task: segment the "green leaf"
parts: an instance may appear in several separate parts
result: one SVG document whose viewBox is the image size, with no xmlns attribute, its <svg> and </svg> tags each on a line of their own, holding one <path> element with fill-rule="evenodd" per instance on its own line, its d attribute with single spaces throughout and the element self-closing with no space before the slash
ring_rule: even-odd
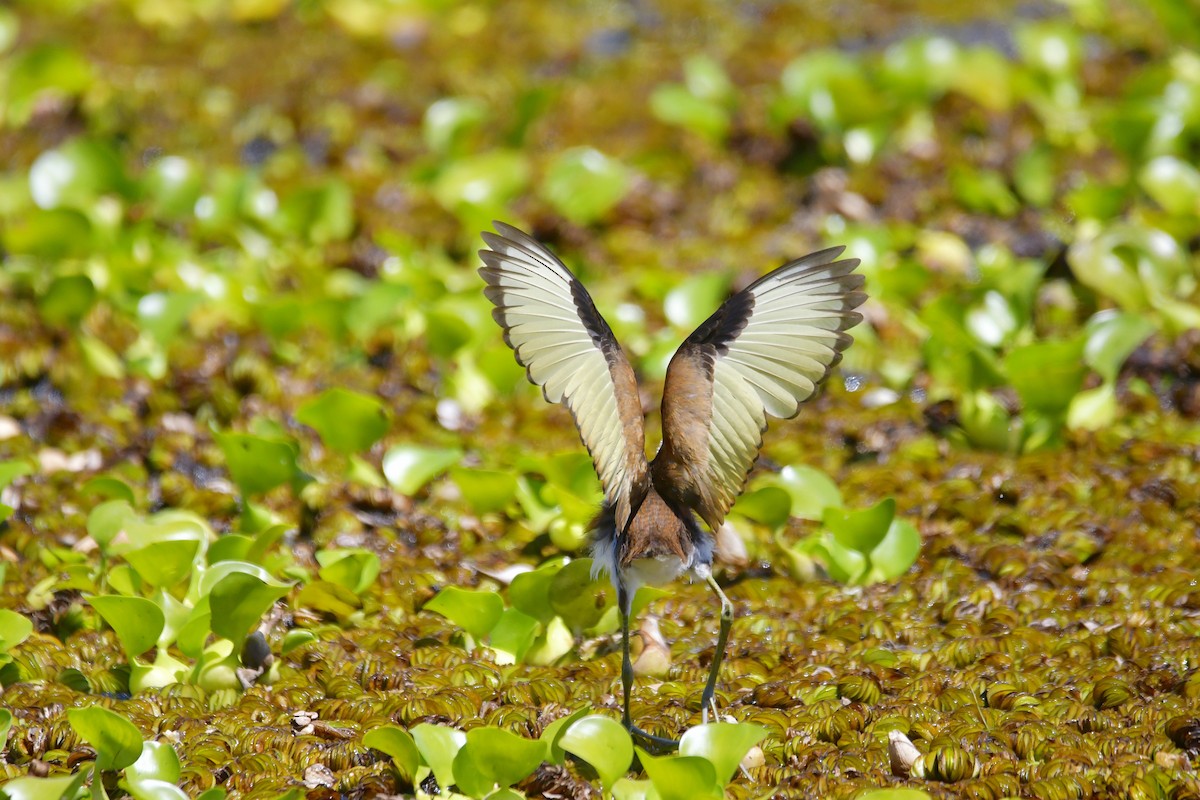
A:
<svg viewBox="0 0 1200 800">
<path fill-rule="evenodd" d="M 381 751 L 392 759 L 394 765 L 402 780 L 410 786 L 414 785 L 417 768 L 420 764 L 420 754 L 412 735 L 402 728 L 392 725 L 386 725 L 367 732 L 363 737 L 363 745 Z"/>
<path fill-rule="evenodd" d="M 42 318 L 50 325 L 73 327 L 77 325 L 91 308 L 96 299 L 96 290 L 91 280 L 86 275 L 66 275 L 54 279 L 40 297 L 38 303 Z"/>
<path fill-rule="evenodd" d="M 382 464 L 384 474 L 388 481 L 397 491 L 412 497 L 431 480 L 459 461 L 463 453 L 459 448 L 445 448 L 427 447 L 411 444 L 393 446 L 385 455 Z"/>
<path fill-rule="evenodd" d="M 608 586 L 593 580 L 591 576 L 592 559 L 578 559 L 567 564 L 555 575 L 550 588 L 550 603 L 555 613 L 560 616 L 569 627 L 576 631 L 593 627 L 615 602 L 614 591 L 610 591 Z"/>
<path fill-rule="evenodd" d="M 756 486 L 778 486 L 790 495 L 790 515 L 801 519 L 820 520 L 825 509 L 841 507 L 843 501 L 837 485 L 822 471 L 804 464 L 787 465 L 776 475 L 765 475 L 756 482 Z"/>
<path fill-rule="evenodd" d="M 376 579 L 380 573 L 381 565 L 379 557 L 371 551 L 359 548 L 353 549 L 335 549 L 321 550 L 316 553 L 316 558 L 321 567 L 319 574 L 322 579 L 342 586 L 357 594 L 362 594 Z"/>
<path fill-rule="evenodd" d="M 296 413 L 296 420 L 316 430 L 326 446 L 339 453 L 348 454 L 365 451 L 386 434 L 390 426 L 390 416 L 385 406 L 375 397 L 334 387 L 302 405 Z"/>
<path fill-rule="evenodd" d="M 826 509 L 823 516 L 823 525 L 833 533 L 839 543 L 860 553 L 869 554 L 884 538 L 895 515 L 895 500 L 890 497 L 869 508 L 858 510 L 850 510 L 830 508 Z"/>
<path fill-rule="evenodd" d="M 91 773 L 91 770 L 80 770 L 77 774 L 58 777 L 37 778 L 27 777 L 17 778 L 0 785 L 0 792 L 10 800 L 72 800 L 81 796 L 80 790 Z"/>
<path fill-rule="evenodd" d="M 1187 215 L 1195 216 L 1200 214 L 1200 172 L 1192 164 L 1170 155 L 1161 155 L 1147 162 L 1138 174 L 1138 182 L 1141 187 L 1155 202 L 1169 213 L 1180 216 Z"/>
<path fill-rule="evenodd" d="M 120 357 L 100 339 L 90 336 L 81 334 L 77 340 L 83 355 L 84 361 L 93 372 L 100 377 L 112 380 L 122 380 L 125 376 L 125 367 Z"/>
<path fill-rule="evenodd" d="M 81 493 L 118 500 L 123 500 L 130 504 L 135 503 L 135 496 L 131 487 L 121 479 L 105 475 L 100 475 L 85 482 L 80 489 Z M 89 527 L 89 533 L 95 538 Z"/>
<path fill-rule="evenodd" d="M 490 633 L 489 646 L 500 653 L 505 654 L 512 659 L 507 663 L 514 663 L 522 661 L 535 639 L 541 626 L 538 620 L 514 608 L 506 608 Z M 504 663 L 505 659 L 497 658 L 498 663 Z"/>
<path fill-rule="evenodd" d="M 1072 399 L 1082 386 L 1086 371 L 1083 359 L 1083 341 L 1077 338 L 1070 340 L 1048 340 L 1013 348 L 1004 360 L 1004 373 L 1020 396 L 1024 409 L 1049 414 L 1064 413 Z"/>
<path fill-rule="evenodd" d="M 491 792 L 495 786 L 505 788 L 514 784 L 531 774 L 543 761 L 546 755 L 546 745 L 540 741 L 526 739 L 506 730 L 489 727 L 480 727 L 467 732 L 465 743 L 454 758 L 453 769 L 456 784 L 468 795 L 479 797 Z"/>
<path fill-rule="evenodd" d="M 684 280 L 669 292 L 664 299 L 664 314 L 670 323 L 680 329 L 692 330 L 698 326 L 712 314 L 726 298 L 731 284 L 730 275 L 720 272 L 708 272 L 689 277 Z"/>
<path fill-rule="evenodd" d="M 571 713 L 552 722 L 544 728 L 539 739 L 547 745 L 547 761 L 557 765 L 562 765 L 565 760 L 565 752 L 559 744 L 562 736 L 574 723 L 588 714 L 589 708 L 585 706 Z"/>
<path fill-rule="evenodd" d="M 143 742 L 142 736 L 138 729 L 124 717 L 100 706 L 67 709 L 69 723 L 81 737 L 95 748 L 97 754 L 96 765 L 100 771 L 124 769 L 137 761 L 142 752 Z"/>
<path fill-rule="evenodd" d="M 32 634 L 33 626 L 31 620 L 19 613 L 6 609 L 0 609 L 0 653 L 4 652 L 26 640 Z"/>
<path fill-rule="evenodd" d="M 620 778 L 612 788 L 612 795 L 615 800 L 660 800 L 651 780 L 632 780 L 628 778 Z"/>
<path fill-rule="evenodd" d="M 543 623 L 547 623 L 556 615 L 550 603 L 550 594 L 554 578 L 566 563 L 564 557 L 546 563 L 533 570 L 516 575 L 511 582 L 509 588 L 509 600 L 513 607 L 520 610 Z"/>
<path fill-rule="evenodd" d="M 697 726 L 688 730 L 680 740 L 679 751 L 680 756 L 697 756 L 708 760 L 714 767 L 717 781 L 723 786 L 734 776 L 741 761 L 752 748 L 766 737 L 767 731 L 760 726 L 748 723 L 725 723 L 721 722 Z"/>
<path fill-rule="evenodd" d="M 565 151 L 552 161 L 542 184 L 542 194 L 554 209 L 574 223 L 586 225 L 603 217 L 625 197 L 632 183 L 632 177 L 628 169 L 619 162 L 590 147 L 582 147 Z"/>
<path fill-rule="evenodd" d="M 29 462 L 22 460 L 10 460 L 0 462 L 0 490 L 4 489 L 19 477 L 30 475 L 35 473 L 35 468 Z"/>
<path fill-rule="evenodd" d="M 215 432 L 214 435 L 225 456 L 227 466 L 233 481 L 244 495 L 260 494 L 298 478 L 299 470 L 296 462 L 297 450 L 295 442 L 289 439 L 266 438 L 248 434 L 229 432 Z"/>
<path fill-rule="evenodd" d="M 486 470 L 474 468 L 456 468 L 451 469 L 451 476 L 466 501 L 477 514 L 484 514 L 502 510 L 515 498 L 517 491 L 517 477 L 510 472 Z"/>
<path fill-rule="evenodd" d="M 148 779 L 136 782 L 127 781 L 130 796 L 135 800 L 188 800 L 188 795 L 174 783 L 157 779 Z"/>
<path fill-rule="evenodd" d="M 157 787 L 152 786 L 143 788 L 139 786 L 148 782 L 164 782 L 174 787 L 180 780 L 181 774 L 179 758 L 174 748 L 169 743 L 148 741 L 143 743 L 141 753 L 137 760 L 125 770 L 126 781 L 130 784 L 132 794 L 160 797 Z M 135 786 L 143 790 L 134 792 Z"/>
<path fill-rule="evenodd" d="M 445 98 L 435 102 L 428 107 L 424 116 L 422 130 L 424 141 L 431 150 L 438 153 L 454 152 L 470 132 L 480 127 L 487 117 L 487 106 L 480 100 L 473 98 Z"/>
<path fill-rule="evenodd" d="M 489 211 L 502 209 L 503 205 L 524 191 L 530 179 L 530 168 L 527 158 L 521 153 L 515 151 L 498 150 L 462 158 L 451 163 L 439 176 L 432 187 L 434 196 L 443 207 L 453 212 L 464 207 L 475 207 Z"/>
<path fill-rule="evenodd" d="M 341 585 L 323 580 L 314 580 L 303 586 L 294 601 L 295 606 L 330 615 L 340 620 L 346 620 L 363 606 L 361 598 L 355 593 Z"/>
<path fill-rule="evenodd" d="M 1084 360 L 1107 383 L 1114 383 L 1125 360 L 1156 330 L 1154 324 L 1139 314 L 1110 309 L 1098 313 L 1088 320 L 1085 328 L 1087 337 L 1084 349 Z"/>
<path fill-rule="evenodd" d="M 916 561 L 920 553 L 921 537 L 915 526 L 903 519 L 895 518 L 891 522 L 885 537 L 870 553 L 871 570 L 867 578 L 867 582 L 894 580 L 905 574 Z"/>
<path fill-rule="evenodd" d="M 447 586 L 425 604 L 424 609 L 440 614 L 468 632 L 477 639 L 481 640 L 495 627 L 504 610 L 504 604 L 499 594 L 491 591 L 473 591 L 454 586 Z"/>
<path fill-rule="evenodd" d="M 772 528 L 782 527 L 789 518 L 792 504 L 791 496 L 786 490 L 776 487 L 769 486 L 747 492 L 738 498 L 730 511 Z"/>
<path fill-rule="evenodd" d="M 355 223 L 353 194 L 345 182 L 338 178 L 331 178 L 318 185 L 300 188 L 287 195 L 271 221 L 276 229 L 291 236 L 303 238 L 314 244 L 320 245 L 347 239 L 353 233 Z"/>
<path fill-rule="evenodd" d="M 608 717 L 594 715 L 583 718 L 572 724 L 558 739 L 557 744 L 561 749 L 582 759 L 593 767 L 606 790 L 611 790 L 614 784 L 629 771 L 634 752 L 632 740 L 629 734 L 621 724 Z"/>
<path fill-rule="evenodd" d="M 662 800 L 720 800 L 723 796 L 714 766 L 708 759 L 696 756 L 675 755 L 659 757 L 654 757 L 637 747 L 638 758 Z"/>
<path fill-rule="evenodd" d="M 122 553 L 123 557 L 137 572 L 140 577 L 149 584 L 156 587 L 171 587 L 189 577 L 196 563 L 201 547 L 201 542 L 194 536 L 186 533 L 166 532 L 161 540 L 136 549 L 130 550 Z"/>
<path fill-rule="evenodd" d="M 1072 400 L 1067 412 L 1066 425 L 1073 430 L 1099 430 L 1111 424 L 1116 417 L 1118 409 L 1115 391 L 1115 384 L 1107 382 L 1097 387 L 1079 392 Z"/>
<path fill-rule="evenodd" d="M 676 84 L 667 84 L 656 88 L 650 97 L 650 109 L 655 118 L 665 123 L 681 127 L 715 143 L 719 142 L 725 138 L 731 123 L 729 111 L 720 102 L 696 96 L 684 86 Z"/>
<path fill-rule="evenodd" d="M 7 752 L 7 742 L 11 727 L 13 717 L 11 711 L 4 709 L 0 709 L 0 752 Z"/>
<path fill-rule="evenodd" d="M 456 783 L 454 771 L 456 756 L 467 741 L 467 735 L 461 731 L 443 726 L 421 723 L 411 729 L 412 737 L 424 761 L 431 769 L 440 787 L 450 787 Z"/>
<path fill-rule="evenodd" d="M 263 615 L 281 598 L 287 595 L 290 587 L 285 584 L 265 581 L 254 575 L 237 571 L 226 576 L 214 585 L 209 597 L 212 616 L 212 629 L 215 634 L 232 641 L 239 647 L 250 632 L 257 626 Z"/>
<path fill-rule="evenodd" d="M 95 610 L 115 632 L 130 663 L 154 646 L 162 633 L 165 623 L 164 613 L 156 604 L 146 598 L 115 595 L 93 595 L 86 598 Z"/>
</svg>

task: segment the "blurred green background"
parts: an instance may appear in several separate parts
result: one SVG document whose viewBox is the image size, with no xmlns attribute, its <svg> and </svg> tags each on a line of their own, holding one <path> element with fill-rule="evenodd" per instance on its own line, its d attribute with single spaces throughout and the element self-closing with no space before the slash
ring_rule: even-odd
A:
<svg viewBox="0 0 1200 800">
<path fill-rule="evenodd" d="M 838 376 L 796 421 L 773 425 L 748 493 L 731 515 L 733 549 L 724 577 L 740 610 L 721 706 L 768 731 L 765 763 L 728 790 L 843 796 L 888 783 L 887 731 L 904 730 L 924 752 L 951 747 L 933 796 L 1100 796 L 1136 785 L 1145 797 L 1193 797 L 1199 695 L 1196 592 L 1200 350 L 1200 11 L 1190 0 L 1083 0 L 965 5 L 928 2 L 453 2 L 449 0 L 29 0 L 0 7 L 0 608 L 15 612 L 0 635 L 0 698 L 14 711 L 2 765 L 8 776 L 67 771 L 86 737 L 61 711 L 98 702 L 126 714 L 150 740 L 168 713 L 189 794 L 218 784 L 253 797 L 282 793 L 317 758 L 340 791 L 363 794 L 408 786 L 361 736 L 385 723 L 497 726 L 536 738 L 552 718 L 585 705 L 614 707 L 611 596 L 562 566 L 562 555 L 586 555 L 586 526 L 600 494 L 566 411 L 545 406 L 504 345 L 475 272 L 480 231 L 501 218 L 541 238 L 581 276 L 645 381 L 651 448 L 657 443 L 657 390 L 672 350 L 731 291 L 785 261 L 837 243 L 862 260 L 870 298 Z M 652 602 L 671 651 L 657 691 L 637 690 L 648 729 L 677 736 L 693 719 L 716 615 L 701 587 Z M 243 639 L 266 612 L 275 689 L 235 681 Z M 291 734 L 291 713 L 313 707 L 347 734 Z M 557 780 L 581 793 L 586 780 L 555 764 L 520 785 L 532 797 Z M 445 586 L 478 587 L 484 599 L 437 600 L 438 615 L 419 610 Z M 550 564 L 510 595 L 510 566 Z M 127 600 L 158 623 L 133 631 L 121 623 Z"/>
</svg>

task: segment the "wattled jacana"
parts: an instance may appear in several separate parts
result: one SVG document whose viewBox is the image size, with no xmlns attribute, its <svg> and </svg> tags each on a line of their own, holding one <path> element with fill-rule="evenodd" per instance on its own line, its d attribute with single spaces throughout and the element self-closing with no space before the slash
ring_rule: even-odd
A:
<svg viewBox="0 0 1200 800">
<path fill-rule="evenodd" d="M 564 403 L 571 412 L 603 486 L 606 501 L 594 523 L 593 553 L 597 567 L 608 572 L 617 592 L 622 625 L 624 726 L 651 741 L 670 744 L 633 727 L 629 707 L 633 675 L 629 649 L 629 618 L 632 598 L 639 585 L 666 583 L 685 573 L 707 582 L 722 603 L 717 647 L 701 700 L 702 721 L 706 722 L 733 617 L 732 605 L 712 575 L 714 535 L 744 485 L 761 446 L 767 415 L 791 419 L 826 377 L 852 339 L 845 331 L 862 320 L 855 310 L 865 299 L 857 259 L 837 260 L 844 247 L 826 249 L 785 264 L 731 297 L 687 338 L 673 356 L 666 372 L 662 403 L 662 444 L 652 461 L 645 460 L 644 423 L 637 382 L 629 360 L 583 286 L 559 259 L 526 233 L 496 221 L 496 233 L 481 234 L 490 249 L 480 250 L 487 297 L 497 306 L 492 312 L 521 365 L 549 402 Z"/>
</svg>

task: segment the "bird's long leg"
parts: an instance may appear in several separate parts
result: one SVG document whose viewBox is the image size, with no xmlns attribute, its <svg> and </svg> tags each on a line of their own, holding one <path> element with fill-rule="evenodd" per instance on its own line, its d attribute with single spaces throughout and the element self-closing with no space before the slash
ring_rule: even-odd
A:
<svg viewBox="0 0 1200 800">
<path fill-rule="evenodd" d="M 630 652 L 629 612 L 631 604 L 626 588 L 622 585 L 618 590 L 618 603 L 621 619 L 622 641 L 622 658 L 623 724 L 633 737 L 641 742 L 649 751 L 659 753 L 679 748 L 679 741 L 652 735 L 632 724 L 630 709 L 630 700 L 634 675 Z"/>
<path fill-rule="evenodd" d="M 708 720 L 709 707 L 712 706 L 716 717 L 714 697 L 715 688 L 731 627 L 733 619 L 733 606 L 718 584 L 715 578 L 709 573 L 706 578 L 707 582 L 719 598 L 721 605 L 720 625 L 717 642 L 708 678 L 701 698 L 702 724 L 707 724 Z"/>
</svg>

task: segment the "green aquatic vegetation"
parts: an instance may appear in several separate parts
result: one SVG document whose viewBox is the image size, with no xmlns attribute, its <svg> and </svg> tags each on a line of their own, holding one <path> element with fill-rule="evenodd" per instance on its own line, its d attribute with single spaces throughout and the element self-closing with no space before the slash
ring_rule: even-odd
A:
<svg viewBox="0 0 1200 800">
<path fill-rule="evenodd" d="M 829 577 L 841 583 L 864 585 L 893 580 L 907 572 L 917 560 L 921 550 L 921 535 L 912 523 L 896 517 L 896 502 L 892 497 L 869 508 L 854 510 L 831 507 L 824 510 L 822 517 L 822 531 L 785 548 L 793 576 L 801 580 L 811 580 L 815 575 L 814 561 L 819 563 Z"/>
<path fill-rule="evenodd" d="M 576 148 L 564 152 L 552 161 L 542 182 L 540 191 L 550 205 L 567 219 L 580 224 L 590 224 L 605 217 L 627 194 L 631 187 L 632 177 L 630 170 L 618 161 L 592 148 Z"/>
<path fill-rule="evenodd" d="M 732 125 L 732 116 L 736 106 L 736 90 L 721 65 L 709 57 L 697 55 L 686 60 L 683 66 L 684 84 L 665 84 L 656 88 L 650 98 L 650 112 L 662 122 L 679 126 L 715 144 L 719 144 L 726 138 Z"/>
</svg>

